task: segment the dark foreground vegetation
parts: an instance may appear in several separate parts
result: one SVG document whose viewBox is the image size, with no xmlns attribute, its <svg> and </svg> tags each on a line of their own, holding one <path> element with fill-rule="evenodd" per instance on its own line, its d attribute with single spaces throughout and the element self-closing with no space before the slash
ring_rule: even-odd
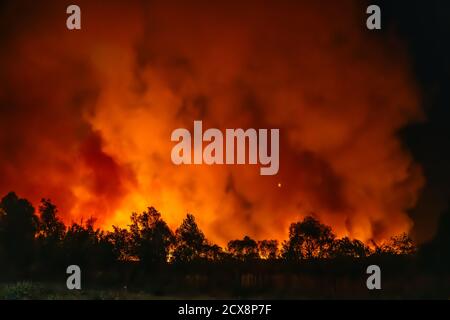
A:
<svg viewBox="0 0 450 320">
<path fill-rule="evenodd" d="M 19 198 L 15 193 L 9 193 L 0 201 L 0 298 L 13 299 L 21 298 L 104 299 L 202 298 L 429 298 L 450 298 L 450 213 L 443 213 L 435 239 L 417 248 L 406 234 L 400 235 L 381 245 L 373 243 L 370 247 L 358 240 L 346 238 L 337 239 L 331 228 L 310 217 L 290 225 L 287 241 L 265 240 L 257 241 L 247 237 L 229 242 L 226 248 L 210 243 L 197 225 L 193 215 L 188 214 L 178 229 L 172 231 L 153 206 L 140 214 L 132 213 L 129 229 L 114 227 L 113 231 L 103 231 L 95 228 L 93 219 L 67 226 L 58 218 L 56 206 L 47 199 L 42 200 L 37 213 L 28 200 Z M 66 287 L 66 268 L 70 265 L 79 265 L 82 271 L 82 291 L 69 291 Z M 380 266 L 382 273 L 382 290 L 368 290 L 366 286 L 366 267 L 372 264 Z"/>
</svg>

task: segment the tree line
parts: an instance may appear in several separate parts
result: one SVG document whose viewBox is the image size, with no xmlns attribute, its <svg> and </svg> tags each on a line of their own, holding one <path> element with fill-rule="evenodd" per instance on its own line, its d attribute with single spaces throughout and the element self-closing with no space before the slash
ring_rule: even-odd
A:
<svg viewBox="0 0 450 320">
<path fill-rule="evenodd" d="M 346 237 L 338 239 L 330 228 L 313 217 L 307 216 L 301 221 L 292 223 L 289 228 L 288 239 L 280 243 L 276 240 L 255 240 L 248 236 L 243 238 L 229 241 L 227 247 L 223 248 L 209 241 L 197 224 L 193 215 L 187 214 L 179 227 L 174 232 L 170 229 L 158 211 L 153 207 L 149 207 L 145 212 L 131 214 L 129 228 L 113 227 L 113 231 L 105 231 L 94 227 L 95 219 L 90 219 L 66 226 L 59 217 L 57 207 L 48 199 L 42 199 L 37 211 L 28 200 L 20 198 L 12 192 L 1 199 L 0 206 L 0 257 L 3 267 L 7 266 L 16 270 L 27 270 L 31 267 L 45 266 L 50 269 L 69 264 L 77 264 L 100 270 L 118 262 L 131 262 L 146 266 L 164 265 L 170 263 L 190 263 L 196 261 L 204 261 L 215 263 L 226 261 L 249 261 L 278 260 L 294 262 L 315 259 L 329 259 L 341 257 L 361 258 L 376 254 L 411 255 L 417 250 L 409 236 L 405 234 L 395 237 L 381 246 L 375 244 L 371 247 L 358 240 Z"/>
</svg>

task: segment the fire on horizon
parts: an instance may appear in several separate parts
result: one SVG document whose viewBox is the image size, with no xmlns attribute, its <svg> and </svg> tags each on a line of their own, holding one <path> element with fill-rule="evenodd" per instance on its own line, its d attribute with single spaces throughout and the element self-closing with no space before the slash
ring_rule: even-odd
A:
<svg viewBox="0 0 450 320">
<path fill-rule="evenodd" d="M 418 91 L 406 50 L 394 34 L 384 38 L 370 35 L 364 27 L 364 9 L 351 0 L 321 6 L 313 1 L 260 3 L 210 2 L 108 2 L 78 1 L 83 13 L 83 30 L 71 31 L 65 29 L 65 4 L 29 2 L 25 6 L 40 6 L 39 14 L 29 13 L 8 22 L 11 28 L 1 33 L 0 85 L 0 193 L 4 195 L 12 190 L 36 203 L 43 197 L 53 199 L 67 222 L 94 215 L 102 226 L 126 225 L 131 212 L 155 205 L 171 227 L 177 227 L 187 212 L 193 213 L 208 238 L 219 243 L 248 235 L 254 238 L 285 239 L 290 223 L 312 214 L 333 228 L 338 236 L 348 235 L 363 240 L 381 240 L 408 230 L 413 226 L 406 212 L 415 206 L 424 179 L 420 169 L 398 136 L 398 130 L 422 118 Z M 175 166 L 171 160 L 171 132 L 177 128 L 190 128 L 196 119 L 213 128 L 280 128 L 280 170 L 276 176 L 260 176 L 258 167 L 247 165 L 217 166 Z M 22 4 L 9 4 L 10 12 L 37 12 L 29 8 L 23 11 Z"/>
</svg>

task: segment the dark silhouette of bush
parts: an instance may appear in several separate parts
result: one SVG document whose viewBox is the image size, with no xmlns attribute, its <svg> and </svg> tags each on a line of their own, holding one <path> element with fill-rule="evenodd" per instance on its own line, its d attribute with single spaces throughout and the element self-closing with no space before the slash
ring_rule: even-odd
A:
<svg viewBox="0 0 450 320">
<path fill-rule="evenodd" d="M 124 228 L 120 228 L 116 226 L 113 226 L 113 231 L 105 233 L 105 240 L 110 244 L 112 248 L 112 252 L 116 261 L 134 261 L 138 260 L 138 256 L 132 254 L 137 251 L 133 248 L 133 238 L 132 234 L 129 230 Z"/>
<path fill-rule="evenodd" d="M 210 244 L 208 241 L 204 249 L 204 255 L 207 261 L 221 261 L 225 260 L 228 256 L 226 252 L 224 252 L 222 248 L 218 245 L 214 244 Z"/>
<path fill-rule="evenodd" d="M 175 233 L 176 238 L 174 251 L 173 254 L 173 258 L 175 262 L 188 262 L 201 259 L 212 259 L 220 257 L 220 251 L 219 247 L 210 245 L 205 236 L 198 226 L 193 215 L 188 214 L 180 226 Z"/>
<path fill-rule="evenodd" d="M 15 193 L 11 192 L 4 197 L 0 203 L 0 243 L 5 255 L 5 262 L 15 267 L 16 271 L 26 271 L 33 260 L 35 248 L 35 235 L 38 229 L 39 224 L 39 220 L 31 203 L 24 199 L 19 198 Z"/>
<path fill-rule="evenodd" d="M 258 241 L 258 249 L 259 257 L 262 259 L 270 260 L 274 260 L 278 258 L 279 256 L 278 241 L 276 240 L 260 240 L 262 241 Z"/>
<path fill-rule="evenodd" d="M 133 213 L 131 217 L 132 224 L 130 225 L 131 239 L 131 255 L 135 255 L 144 266 L 152 266 L 166 263 L 168 261 L 170 248 L 174 244 L 175 236 L 162 218 L 160 213 L 153 207 L 149 207 L 148 210 L 140 214 Z"/>
<path fill-rule="evenodd" d="M 58 211 L 55 205 L 48 199 L 42 199 L 39 208 L 40 217 L 39 222 L 39 238 L 44 239 L 50 243 L 56 243 L 62 241 L 66 230 L 64 223 L 56 216 Z"/>
<path fill-rule="evenodd" d="M 298 261 L 302 259 L 325 258 L 328 258 L 332 256 L 332 252 L 335 236 L 330 227 L 320 223 L 321 222 L 310 216 L 306 216 L 303 221 L 291 224 L 289 231 L 289 239 L 283 243 L 282 256 L 287 260 L 294 261 Z"/>
<path fill-rule="evenodd" d="M 355 239 L 352 240 L 347 237 L 343 237 L 345 238 L 335 240 L 333 247 L 333 251 L 332 256 L 335 257 L 344 257 L 361 258 L 369 256 L 371 252 L 370 248 L 360 241 Z"/>
<path fill-rule="evenodd" d="M 65 236 L 66 228 L 64 224 L 57 216 L 57 207 L 48 199 L 42 199 L 39 208 L 40 217 L 39 222 L 39 226 L 36 240 L 37 242 L 38 259 L 43 268 L 48 268 L 50 269 L 58 267 L 61 263 L 61 258 L 64 254 L 63 249 L 63 241 Z"/>
<path fill-rule="evenodd" d="M 410 255 L 415 254 L 416 250 L 416 246 L 410 236 L 405 233 L 401 234 L 390 238 L 388 242 L 382 245 L 381 250 L 382 252 L 391 254 L 400 255 Z"/>
<path fill-rule="evenodd" d="M 94 229 L 95 219 L 91 218 L 84 223 L 73 223 L 68 229 L 63 240 L 64 261 L 66 266 L 73 264 L 78 265 L 86 270 L 100 270 L 109 266 L 115 262 L 112 245 L 108 240 L 105 233 L 99 229 Z"/>
<path fill-rule="evenodd" d="M 258 245 L 256 241 L 247 236 L 246 236 L 241 240 L 233 240 L 228 243 L 228 250 L 232 256 L 234 258 L 238 260 L 245 261 L 254 260 L 259 258 L 258 251 Z"/>
</svg>

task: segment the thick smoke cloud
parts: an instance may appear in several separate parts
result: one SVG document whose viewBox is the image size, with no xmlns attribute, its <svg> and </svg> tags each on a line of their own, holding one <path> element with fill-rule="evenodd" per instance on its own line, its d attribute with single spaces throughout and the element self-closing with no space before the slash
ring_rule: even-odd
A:
<svg viewBox="0 0 450 320">
<path fill-rule="evenodd" d="M 174 228 L 188 211 L 194 213 L 209 238 L 220 243 L 246 234 L 258 238 L 285 238 L 289 223 L 311 213 L 329 225 L 340 235 L 380 240 L 411 228 L 412 222 L 405 212 L 414 205 L 423 181 L 420 169 L 396 135 L 402 127 L 421 118 L 416 87 L 402 45 L 393 37 L 376 36 L 365 29 L 364 8 L 359 1 L 209 2 L 101 2 L 86 1 L 79 4 L 82 9 L 82 31 L 68 31 L 65 27 L 65 4 L 26 3 L 5 5 L 2 20 L 9 27 L 1 33 L 0 117 L 0 192 L 13 190 L 34 201 L 48 196 L 58 204 L 67 221 L 94 215 L 102 225 L 127 224 L 130 211 L 140 211 L 152 204 Z M 182 127 L 192 130 L 194 120 L 203 120 L 203 127 L 228 128 L 280 128 L 280 173 L 275 176 L 259 176 L 259 166 L 174 166 L 170 159 L 172 130 Z M 23 15 L 20 20 L 10 18 L 14 14 Z"/>
</svg>

